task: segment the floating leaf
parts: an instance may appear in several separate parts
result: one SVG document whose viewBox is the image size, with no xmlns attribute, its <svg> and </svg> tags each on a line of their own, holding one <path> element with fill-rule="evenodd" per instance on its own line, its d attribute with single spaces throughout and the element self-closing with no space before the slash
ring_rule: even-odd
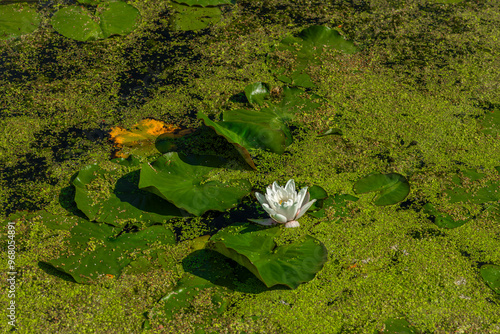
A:
<svg viewBox="0 0 500 334">
<path fill-rule="evenodd" d="M 281 233 L 280 227 L 265 228 L 249 223 L 235 223 L 219 231 L 210 240 L 208 247 L 230 258 L 245 267 L 264 283 L 268 288 L 278 284 L 282 284 L 294 289 L 302 283 L 310 281 L 323 266 L 327 259 L 327 249 L 321 242 L 310 236 L 306 236 L 302 242 L 295 242 L 289 245 L 277 247 L 274 238 Z"/>
<path fill-rule="evenodd" d="M 137 188 L 139 171 L 128 172 L 124 169 L 117 166 L 117 169 L 113 171 L 107 171 L 95 164 L 83 167 L 72 182 L 76 189 L 75 200 L 77 206 L 89 219 L 110 224 L 114 226 L 123 226 L 131 220 L 134 220 L 148 224 L 159 222 L 163 222 L 173 217 L 185 216 L 187 214 L 170 203 L 146 191 Z"/>
<path fill-rule="evenodd" d="M 485 186 L 471 192 L 462 187 L 455 187 L 455 188 L 446 190 L 445 193 L 449 198 L 449 203 L 463 202 L 468 201 L 468 202 L 477 204 L 500 200 L 500 182 L 488 181 L 483 185 Z M 467 178 L 473 185 L 475 181 L 485 178 L 486 174 L 477 172 L 475 169 L 469 169 L 461 172 L 463 178 Z M 452 180 L 455 184 L 464 185 L 462 178 L 458 175 L 454 175 Z"/>
<path fill-rule="evenodd" d="M 109 2 L 99 3 L 94 16 L 86 9 L 82 6 L 78 5 L 72 5 L 59 10 L 51 17 L 51 23 L 54 29 L 63 36 L 80 41 L 91 41 L 106 38 L 115 34 L 124 35 L 129 33 L 134 30 L 140 17 L 139 11 L 134 7 L 122 1 Z"/>
<path fill-rule="evenodd" d="M 204 8 L 196 7 L 192 7 L 185 5 L 171 2 L 174 12 L 170 19 L 170 26 L 173 31 L 189 31 L 198 30 L 206 28 L 211 24 L 214 24 L 220 21 L 222 13 L 218 7 L 210 7 Z"/>
<path fill-rule="evenodd" d="M 495 136 L 500 134 L 500 109 L 498 108 L 494 108 L 494 109 L 486 113 L 481 123 L 482 127 L 482 132 L 488 135 Z"/>
<path fill-rule="evenodd" d="M 270 95 L 269 85 L 261 82 L 256 82 L 245 87 L 244 91 L 248 101 L 250 104 L 254 104 L 263 105 L 264 103 L 264 98 Z"/>
<path fill-rule="evenodd" d="M 79 283 L 89 283 L 105 275 L 111 275 L 117 279 L 123 270 L 132 260 L 134 253 L 148 249 L 154 244 L 158 243 L 163 245 L 175 243 L 175 236 L 172 231 L 160 225 L 156 225 L 135 233 L 124 233 L 116 237 L 120 230 L 105 224 L 94 223 L 82 219 L 70 229 L 71 236 L 68 241 L 70 248 L 67 254 L 62 254 L 60 258 L 47 261 L 57 269 L 70 275 Z"/>
<path fill-rule="evenodd" d="M 244 158 L 247 163 L 254 169 L 257 169 L 247 149 L 261 149 L 268 150 L 274 153 L 281 154 L 284 152 L 286 145 L 286 137 L 283 130 L 273 128 L 262 121 L 272 119 L 272 116 L 266 115 L 266 113 L 252 114 L 251 118 L 257 122 L 261 119 L 261 123 L 253 123 L 246 121 L 234 121 L 212 122 L 207 116 L 200 112 L 196 116 L 204 121 L 205 125 L 211 127 L 217 134 L 222 136 L 236 148 Z"/>
<path fill-rule="evenodd" d="M 103 32 L 104 39 L 112 35 L 127 35 L 135 29 L 140 17 L 139 11 L 134 7 L 122 1 L 115 1 L 111 2 L 107 2 L 99 4 L 96 11 L 100 19 L 100 26 Z"/>
<path fill-rule="evenodd" d="M 340 218 L 348 216 L 346 210 L 347 201 L 351 201 L 355 202 L 359 200 L 357 197 L 347 194 L 337 194 L 333 196 L 329 196 L 329 197 L 321 201 L 321 205 L 319 210 L 314 212 L 309 212 L 307 213 L 317 218 L 322 218 L 326 216 L 326 210 L 333 209 L 335 213 L 334 216 L 339 218 L 335 223 L 339 223 L 341 220 Z"/>
<path fill-rule="evenodd" d="M 5 40 L 18 37 L 27 34 L 31 33 L 37 29 L 40 23 L 40 19 L 38 14 L 34 8 L 24 3 L 13 3 L 15 4 L 0 5 L 0 39 Z"/>
<path fill-rule="evenodd" d="M 354 186 L 354 191 L 356 194 L 360 194 L 377 191 L 378 193 L 374 200 L 374 204 L 382 206 L 395 204 L 404 200 L 410 191 L 410 185 L 404 176 L 396 173 L 382 174 L 378 173 L 374 173 L 366 176 L 356 182 Z"/>
<path fill-rule="evenodd" d="M 310 196 L 310 200 L 316 199 L 316 201 L 310 208 L 308 212 L 310 213 L 311 212 L 317 210 L 322 207 L 323 203 L 323 200 L 327 198 L 328 197 L 328 193 L 321 187 L 317 185 L 314 185 L 308 189 L 309 194 Z"/>
<path fill-rule="evenodd" d="M 176 152 L 171 152 L 165 154 L 150 164 L 143 164 L 140 174 L 139 188 L 155 194 L 169 201 L 178 207 L 198 216 L 209 210 L 224 211 L 237 205 L 241 199 L 251 191 L 251 184 L 246 180 L 234 180 L 230 182 L 206 181 L 207 174 L 216 168 L 224 166 L 225 160 L 219 157 L 213 156 L 184 155 Z"/>
<path fill-rule="evenodd" d="M 415 328 L 411 326 L 409 322 L 404 319 L 394 319 L 390 318 L 390 319 L 385 320 L 383 329 L 379 332 L 380 334 L 384 333 L 385 334 L 416 334 L 420 332 Z"/>
<path fill-rule="evenodd" d="M 490 264 L 486 264 L 481 266 L 480 270 L 480 274 L 482 278 L 488 285 L 488 286 L 498 294 L 500 294 L 500 266 L 498 265 Z"/>
<path fill-rule="evenodd" d="M 195 131 L 192 129 L 181 129 L 180 127 L 160 121 L 152 119 L 145 119 L 134 125 L 130 131 L 120 127 L 115 127 L 111 129 L 110 134 L 112 140 L 118 150 L 114 155 L 117 157 L 121 157 L 125 158 L 132 154 L 145 156 L 149 156 L 160 153 L 155 146 L 157 138 L 161 135 L 167 136 L 169 138 L 178 138 Z"/>
<path fill-rule="evenodd" d="M 286 74 L 286 69 L 277 64 L 271 64 L 271 67 L 277 76 L 278 79 L 284 82 L 298 86 L 309 88 L 315 87 L 315 85 L 306 71 L 309 65 L 314 64 L 321 64 L 321 57 L 324 51 L 328 49 L 336 49 L 348 54 L 352 54 L 358 51 L 352 42 L 344 39 L 337 31 L 325 26 L 320 26 L 314 25 L 303 30 L 297 37 L 291 36 L 284 38 L 276 48 L 277 53 L 287 52 L 291 53 L 286 57 L 292 57 L 292 61 L 287 60 L 286 64 L 294 64 L 294 68 L 289 71 L 292 74 Z"/>
<path fill-rule="evenodd" d="M 428 203 L 423 206 L 423 211 L 427 214 L 434 218 L 434 222 L 438 227 L 443 228 L 451 229 L 459 227 L 471 220 L 467 219 L 456 221 L 448 214 L 440 212 L 435 208 L 433 204 Z"/>
<path fill-rule="evenodd" d="M 175 2 L 183 4 L 190 6 L 199 6 L 203 7 L 210 6 L 216 6 L 220 5 L 231 4 L 231 0 L 174 0 Z"/>
<path fill-rule="evenodd" d="M 59 9 L 52 17 L 51 20 L 52 28 L 65 37 L 80 41 L 91 41 L 104 38 L 102 31 L 97 22 L 93 20 L 92 16 L 87 9 L 77 5 L 73 5 Z"/>
</svg>

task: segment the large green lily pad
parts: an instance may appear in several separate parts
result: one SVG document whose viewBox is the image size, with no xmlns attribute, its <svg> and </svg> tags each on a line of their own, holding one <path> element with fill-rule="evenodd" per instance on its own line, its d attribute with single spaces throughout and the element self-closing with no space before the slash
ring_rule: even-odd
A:
<svg viewBox="0 0 500 334">
<path fill-rule="evenodd" d="M 250 166 L 254 169 L 257 169 L 248 151 L 250 149 L 259 149 L 268 150 L 274 153 L 283 154 L 286 146 L 286 135 L 283 130 L 274 128 L 264 121 L 273 119 L 273 116 L 266 113 L 243 110 L 238 112 L 249 115 L 249 117 L 240 121 L 229 121 L 215 122 L 199 111 L 197 116 L 204 121 L 205 125 L 213 129 L 217 134 L 222 136 L 236 148 Z M 249 119 L 255 120 L 257 122 L 248 122 Z"/>
<path fill-rule="evenodd" d="M 265 228 L 249 223 L 236 223 L 221 230 L 211 237 L 208 247 L 232 259 L 249 270 L 268 287 L 280 284 L 285 285 L 295 290 L 301 283 L 310 281 L 323 266 L 327 259 L 327 249 L 320 241 L 310 236 L 306 236 L 302 242 L 298 242 L 285 246 L 278 247 L 273 239 L 281 233 L 280 227 Z"/>
<path fill-rule="evenodd" d="M 160 225 L 155 225 L 136 233 L 125 233 L 116 237 L 120 230 L 106 224 L 94 223 L 81 219 L 68 231 L 72 234 L 68 241 L 69 248 L 67 253 L 56 259 L 47 262 L 54 267 L 70 275 L 79 283 L 89 283 L 106 275 L 112 278 L 118 278 L 123 270 L 132 260 L 137 253 L 150 248 L 155 244 L 175 244 L 175 236 L 172 231 Z"/>
<path fill-rule="evenodd" d="M 89 219 L 121 227 L 132 221 L 142 222 L 148 224 L 165 221 L 173 217 L 185 216 L 187 214 L 174 205 L 151 193 L 138 188 L 138 169 L 129 173 L 127 168 L 122 168 L 117 165 L 115 170 L 108 171 L 95 164 L 83 167 L 72 182 L 76 189 L 75 200 L 77 206 Z"/>
<path fill-rule="evenodd" d="M 357 194 L 361 194 L 369 192 L 378 192 L 378 194 L 374 200 L 374 204 L 381 206 L 395 204 L 404 200 L 410 191 L 410 185 L 404 176 L 396 173 L 383 174 L 379 173 L 374 173 L 366 176 L 356 182 L 354 186 L 354 192 Z"/>
<path fill-rule="evenodd" d="M 486 264 L 480 267 L 480 274 L 483 279 L 488 285 L 488 286 L 498 294 L 500 294 L 500 266 L 498 265 L 490 264 Z"/>
<path fill-rule="evenodd" d="M 27 34 L 31 33 L 37 29 L 40 23 L 40 19 L 38 14 L 34 8 L 25 3 L 13 3 L 15 4 L 0 5 L 0 39 L 5 40 L 18 37 Z"/>
<path fill-rule="evenodd" d="M 210 210 L 224 211 L 237 205 L 242 198 L 250 192 L 251 184 L 246 180 L 233 180 L 227 183 L 206 180 L 207 174 L 224 165 L 225 160 L 219 157 L 203 155 L 191 155 L 187 156 L 176 152 L 169 152 L 160 157 L 150 164 L 147 163 L 143 165 L 140 173 L 139 188 L 146 190 L 172 203 L 176 206 L 198 216 Z"/>
<path fill-rule="evenodd" d="M 99 3 L 94 17 L 88 10 L 81 6 L 77 5 L 72 5 L 59 10 L 51 17 L 51 23 L 54 29 L 63 36 L 80 41 L 89 41 L 107 38 L 113 34 L 125 35 L 134 30 L 140 17 L 139 11 L 134 7 L 122 1 Z"/>
<path fill-rule="evenodd" d="M 174 10 L 173 14 L 170 18 L 170 29 L 177 31 L 192 31 L 207 28 L 210 24 L 214 24 L 220 21 L 222 13 L 218 7 L 193 7 L 172 2 L 171 4 Z"/>
</svg>

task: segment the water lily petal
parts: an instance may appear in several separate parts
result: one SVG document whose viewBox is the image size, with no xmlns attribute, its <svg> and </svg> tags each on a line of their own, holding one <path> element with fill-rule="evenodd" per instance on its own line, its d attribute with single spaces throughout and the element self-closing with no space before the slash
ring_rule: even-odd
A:
<svg viewBox="0 0 500 334">
<path fill-rule="evenodd" d="M 307 202 L 304 202 L 304 200 L 308 193 L 307 191 L 307 187 L 305 187 L 301 189 L 297 197 L 297 202 L 298 202 L 300 207 L 301 207 Z"/>
<path fill-rule="evenodd" d="M 300 226 L 299 222 L 295 220 L 294 220 L 287 222 L 284 226 L 287 228 L 298 227 Z"/>
<path fill-rule="evenodd" d="M 293 179 L 291 179 L 286 183 L 285 187 L 285 191 L 289 194 L 291 194 L 295 193 L 295 184 Z"/>
<path fill-rule="evenodd" d="M 265 196 L 257 192 L 256 191 L 255 195 L 257 199 L 260 203 L 261 205 L 265 203 L 269 203 L 268 202 Z"/>
<path fill-rule="evenodd" d="M 300 209 L 300 211 L 295 219 L 297 220 L 298 219 L 304 215 L 304 214 L 316 200 L 317 199 L 313 199 L 313 200 L 307 203 L 303 206 Z"/>
<path fill-rule="evenodd" d="M 270 215 L 274 214 L 277 212 L 271 207 L 270 206 L 270 205 L 266 203 L 262 204 L 263 209 Z"/>
<path fill-rule="evenodd" d="M 270 214 L 271 218 L 280 223 L 287 223 L 287 219 L 284 215 L 277 213 L 273 214 Z"/>
<path fill-rule="evenodd" d="M 276 224 L 276 223 L 273 219 L 269 218 L 267 219 L 247 219 L 250 221 L 261 225 L 270 226 Z"/>
<path fill-rule="evenodd" d="M 306 193 L 300 205 L 302 207 L 307 203 L 308 203 L 310 198 L 310 194 L 311 193 L 307 192 Z M 307 191 L 307 187 L 305 188 L 306 190 Z"/>
<path fill-rule="evenodd" d="M 296 201 L 295 203 L 291 200 L 290 200 L 285 203 L 282 204 L 279 209 L 278 212 L 286 217 L 287 221 L 293 220 L 295 217 L 299 208 L 300 208 L 298 203 Z"/>
</svg>

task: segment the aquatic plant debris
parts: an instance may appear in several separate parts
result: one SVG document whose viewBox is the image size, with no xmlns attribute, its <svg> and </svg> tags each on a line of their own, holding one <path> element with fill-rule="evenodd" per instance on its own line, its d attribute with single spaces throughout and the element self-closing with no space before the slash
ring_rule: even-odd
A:
<svg viewBox="0 0 500 334">
<path fill-rule="evenodd" d="M 156 149 L 155 144 L 156 140 L 160 135 L 164 135 L 169 138 L 179 138 L 195 131 L 194 129 L 184 129 L 172 124 L 167 124 L 162 121 L 151 119 L 144 119 L 133 126 L 131 130 L 127 130 L 121 127 L 113 127 L 110 132 L 111 140 L 114 142 L 116 149 L 112 157 L 115 158 L 126 158 L 131 154 L 146 156 L 150 156 L 160 152 Z"/>
</svg>

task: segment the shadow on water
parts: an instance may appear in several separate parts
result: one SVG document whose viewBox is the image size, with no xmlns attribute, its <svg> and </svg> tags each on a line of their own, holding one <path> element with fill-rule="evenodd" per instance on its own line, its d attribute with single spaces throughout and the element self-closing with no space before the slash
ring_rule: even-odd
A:
<svg viewBox="0 0 500 334">
<path fill-rule="evenodd" d="M 289 290 L 288 287 L 279 285 L 269 288 L 247 269 L 234 261 L 215 251 L 207 249 L 203 249 L 194 252 L 187 256 L 182 262 L 183 267 L 185 271 L 209 281 L 215 285 L 222 286 L 234 291 L 256 294 L 271 290 Z"/>
</svg>

